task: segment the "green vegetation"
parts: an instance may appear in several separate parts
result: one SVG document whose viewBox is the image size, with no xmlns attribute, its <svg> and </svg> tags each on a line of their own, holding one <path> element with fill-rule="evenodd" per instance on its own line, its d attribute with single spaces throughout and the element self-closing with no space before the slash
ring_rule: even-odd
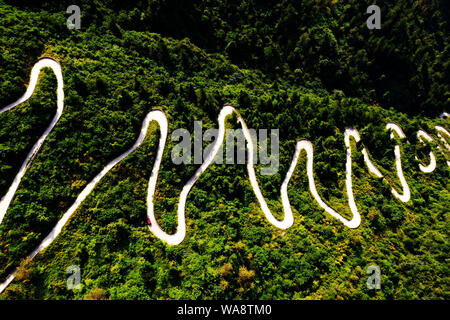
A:
<svg viewBox="0 0 450 320">
<path fill-rule="evenodd" d="M 62 64 L 66 110 L 31 164 L 0 228 L 0 282 L 20 264 L 18 278 L 0 295 L 2 299 L 333 299 L 446 299 L 450 297 L 449 237 L 450 170 L 436 144 L 424 146 L 415 139 L 418 128 L 427 131 L 438 141 L 434 128 L 435 124 L 450 129 L 448 120 L 436 118 L 440 112 L 450 110 L 449 4 L 443 0 L 397 1 L 382 5 L 382 30 L 371 30 L 365 27 L 367 1 L 282 1 L 222 0 L 196 1 L 156 0 L 140 1 L 135 8 L 121 1 L 77 1 L 82 10 L 82 30 L 66 29 L 67 3 L 48 1 L 37 6 L 32 1 L 0 1 L 0 108 L 22 96 L 31 68 L 40 56 L 51 56 Z M 204 129 L 217 127 L 217 115 L 225 102 L 235 105 L 250 128 L 280 129 L 280 171 L 274 176 L 257 176 L 272 211 L 282 213 L 279 190 L 294 153 L 296 140 L 309 138 L 315 146 L 314 169 L 319 193 L 333 208 L 350 218 L 345 191 L 345 127 L 356 127 L 361 134 L 360 151 L 363 143 L 386 178 L 378 181 L 367 172 L 361 152 L 354 153 L 354 194 L 363 220 L 359 229 L 350 230 L 321 210 L 308 191 L 304 154 L 290 181 L 289 195 L 295 218 L 294 226 L 283 232 L 266 222 L 251 188 L 244 165 L 211 165 L 190 192 L 186 208 L 187 237 L 179 246 L 168 246 L 149 233 L 146 223 L 147 185 L 158 145 L 159 131 L 154 125 L 144 144 L 103 178 L 63 230 L 59 237 L 43 252 L 30 261 L 25 257 L 42 241 L 85 186 L 109 161 L 129 148 L 137 138 L 143 118 L 151 110 L 161 108 L 169 119 L 169 133 L 178 128 L 193 130 L 194 121 L 203 120 Z M 45 71 L 31 100 L 0 116 L 0 197 L 6 192 L 28 151 L 48 125 L 56 109 L 56 79 L 51 71 Z M 176 211 L 180 190 L 198 167 L 172 164 L 169 156 L 174 144 L 168 139 L 155 196 L 155 211 L 163 229 L 172 233 L 176 227 Z M 390 186 L 399 184 L 394 165 L 394 144 L 384 126 L 389 120 L 400 124 L 410 143 L 401 142 L 403 169 L 411 190 L 411 201 L 405 204 L 394 199 Z M 366 266 L 376 263 L 383 273 L 381 290 L 366 289 Z M 66 290 L 66 267 L 79 264 L 82 274 L 81 290 Z M 431 148 L 437 157 L 437 169 L 431 174 L 420 173 L 415 155 L 425 162 Z"/>
</svg>

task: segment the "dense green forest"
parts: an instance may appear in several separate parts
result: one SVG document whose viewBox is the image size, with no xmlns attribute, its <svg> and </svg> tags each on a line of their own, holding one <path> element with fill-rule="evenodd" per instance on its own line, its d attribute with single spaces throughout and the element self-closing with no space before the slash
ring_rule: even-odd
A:
<svg viewBox="0 0 450 320">
<path fill-rule="evenodd" d="M 40 57 L 52 57 L 61 64 L 64 79 L 65 111 L 31 164 L 0 227 L 0 283 L 19 265 L 19 273 L 0 299 L 450 299 L 449 237 L 450 215 L 449 155 L 434 129 L 435 125 L 450 129 L 449 119 L 439 118 L 439 114 L 450 109 L 450 57 L 449 24 L 450 4 L 444 0 L 375 1 L 382 10 L 382 29 L 370 31 L 366 26 L 368 1 L 304 0 L 291 1 L 215 0 L 81 1 L 0 1 L 0 109 L 18 99 L 25 92 L 31 69 Z M 319 194 L 340 213 L 351 218 L 345 191 L 345 128 L 354 127 L 362 134 L 353 157 L 353 189 L 362 220 L 360 228 L 350 230 L 322 210 L 309 192 L 303 153 L 287 190 L 296 220 L 290 229 L 278 230 L 265 219 L 250 185 L 245 165 L 211 165 L 191 190 L 186 207 L 187 236 L 179 246 L 169 246 L 150 233 L 147 226 L 147 188 L 158 145 L 159 128 L 153 125 L 142 146 L 110 171 L 79 208 L 54 242 L 31 261 L 25 257 L 42 241 L 87 184 L 105 165 L 134 144 L 146 113 L 157 108 L 166 112 L 170 133 L 179 127 L 193 131 L 194 121 L 202 120 L 205 129 L 217 127 L 217 116 L 225 103 L 236 107 L 250 128 L 280 129 L 280 170 L 274 175 L 257 177 L 271 210 L 281 219 L 283 212 L 279 191 L 294 154 L 296 141 L 304 137 L 314 143 L 314 172 Z M 44 70 L 33 98 L 0 116 L 0 198 L 5 194 L 29 150 L 47 127 L 56 110 L 56 76 L 49 70 Z M 163 230 L 175 232 L 177 203 L 182 188 L 199 166 L 173 164 L 170 155 L 175 143 L 167 141 L 155 196 L 155 212 Z M 395 169 L 394 142 L 385 128 L 387 122 L 399 123 L 409 142 L 396 139 L 401 148 L 403 170 L 411 191 L 411 201 L 402 203 L 391 194 L 391 187 L 400 185 Z M 68 30 L 66 8 L 73 3 L 81 6 L 81 30 Z M 81 266 L 81 289 L 68 291 L 66 268 L 72 265 Z M 376 179 L 369 174 L 360 151 L 364 145 L 386 178 Z M 381 268 L 381 290 L 368 290 L 366 268 L 373 264 Z M 437 157 L 437 168 L 430 175 L 419 171 L 417 158 L 427 164 L 430 149 Z M 438 143 L 422 144 L 415 138 L 418 129 L 426 130 Z M 227 125 L 240 128 L 232 119 Z"/>
</svg>

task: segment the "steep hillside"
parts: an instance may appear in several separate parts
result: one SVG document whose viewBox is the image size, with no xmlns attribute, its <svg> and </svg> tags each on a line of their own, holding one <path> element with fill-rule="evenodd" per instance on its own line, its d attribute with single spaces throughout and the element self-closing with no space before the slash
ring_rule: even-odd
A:
<svg viewBox="0 0 450 320">
<path fill-rule="evenodd" d="M 448 19 L 445 1 L 398 1 L 381 9 L 389 10 L 382 29 L 371 33 L 365 26 L 365 3 L 325 1 L 285 1 L 258 6 L 256 1 L 191 1 L 186 9 L 179 1 L 149 1 L 130 8 L 118 1 L 97 2 L 94 6 L 82 1 L 82 30 L 67 30 L 65 3 L 47 1 L 39 8 L 31 2 L 0 1 L 0 109 L 18 99 L 25 92 L 31 69 L 40 57 L 51 57 L 60 63 L 64 77 L 64 113 L 29 166 L 0 226 L 0 283 L 21 263 L 17 277 L 0 296 L 4 299 L 72 299 L 95 298 L 126 299 L 209 299 L 214 298 L 291 299 L 312 298 L 335 299 L 448 299 L 450 294 L 449 245 L 449 153 L 434 126 L 450 129 L 447 119 L 436 118 L 440 112 L 449 111 L 449 62 Z M 280 188 L 290 166 L 297 141 L 307 138 L 314 145 L 314 174 L 317 191 L 326 203 L 348 219 L 352 217 L 346 193 L 346 147 L 344 137 L 346 127 L 359 130 L 361 142 L 352 141 L 353 192 L 361 220 L 360 228 L 350 229 L 321 209 L 309 190 L 305 153 L 301 154 L 287 191 L 294 215 L 294 226 L 281 231 L 266 220 L 252 189 L 245 164 L 213 164 L 202 174 L 188 196 L 186 207 L 186 237 L 181 244 L 172 247 L 155 237 L 147 226 L 147 188 L 158 146 L 160 130 L 153 122 L 142 145 L 105 175 L 75 213 L 52 244 L 32 260 L 26 258 L 48 234 L 84 188 L 108 163 L 131 147 L 136 140 L 147 112 L 158 109 L 165 112 L 169 125 L 169 134 L 160 171 L 154 200 L 156 217 L 163 230 L 171 234 L 177 230 L 177 205 L 182 188 L 200 165 L 175 165 L 170 158 L 175 144 L 169 136 L 178 127 L 194 132 L 194 121 L 202 121 L 203 129 L 218 128 L 218 114 L 226 103 L 234 106 L 251 129 L 279 129 L 280 165 L 276 175 L 257 175 L 261 191 L 277 219 L 284 217 Z M 56 112 L 56 77 L 50 69 L 43 71 L 33 98 L 0 116 L 0 197 L 6 193 L 26 156 Z M 394 196 L 390 189 L 403 190 L 396 169 L 394 147 L 400 145 L 402 168 L 412 197 L 405 203 Z M 66 289 L 66 268 L 71 265 L 81 266 L 82 289 L 73 291 Z M 366 289 L 366 267 L 375 264 L 381 268 L 382 284 L 380 291 Z M 364 162 L 363 147 L 383 175 L 383 179 L 372 176 Z M 398 123 L 408 139 L 391 139 L 386 123 Z M 436 156 L 437 168 L 429 174 L 419 171 L 419 163 L 428 164 L 430 150 Z M 431 135 L 436 143 L 420 144 L 416 135 L 419 128 Z M 235 118 L 229 118 L 228 128 L 240 128 Z"/>
</svg>

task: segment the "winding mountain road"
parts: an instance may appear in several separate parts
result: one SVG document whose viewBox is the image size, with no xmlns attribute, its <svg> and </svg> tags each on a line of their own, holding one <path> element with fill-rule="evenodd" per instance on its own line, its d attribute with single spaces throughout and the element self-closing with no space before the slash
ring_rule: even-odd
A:
<svg viewBox="0 0 450 320">
<path fill-rule="evenodd" d="M 205 160 L 182 189 L 177 210 L 177 231 L 173 234 L 168 234 L 161 229 L 154 214 L 153 196 L 155 192 L 160 166 L 166 143 L 168 131 L 168 121 L 163 111 L 157 110 L 150 111 L 145 118 L 138 138 L 132 147 L 109 163 L 89 182 L 78 196 L 73 204 L 63 215 L 56 225 L 40 244 L 29 256 L 33 258 L 52 243 L 60 233 L 64 226 L 101 179 L 116 165 L 139 147 L 146 137 L 149 125 L 153 120 L 158 123 L 160 130 L 159 146 L 149 181 L 147 197 L 147 214 L 152 223 L 149 229 L 156 237 L 171 245 L 176 245 L 182 242 L 186 236 L 185 205 L 190 191 L 202 173 L 209 167 L 224 141 L 226 118 L 235 112 L 242 128 L 247 144 L 247 169 L 251 185 L 261 208 L 268 221 L 279 229 L 286 229 L 293 225 L 294 219 L 288 196 L 288 185 L 302 151 L 306 152 L 307 158 L 306 168 L 310 192 L 320 207 L 330 215 L 340 221 L 349 228 L 356 228 L 360 226 L 361 220 L 353 194 L 352 185 L 352 150 L 351 137 L 357 142 L 361 141 L 357 129 L 349 128 L 345 130 L 346 160 L 346 190 L 349 206 L 353 216 L 351 220 L 347 219 L 326 204 L 322 199 L 317 190 L 314 178 L 313 168 L 314 150 L 312 143 L 304 139 L 297 142 L 293 159 L 281 187 L 281 197 L 283 206 L 284 216 L 283 220 L 277 220 L 271 212 L 259 187 L 253 163 L 253 140 L 245 122 L 236 109 L 232 105 L 227 105 L 222 108 L 218 117 L 219 134 Z M 61 68 L 58 62 L 49 58 L 42 58 L 32 68 L 29 86 L 24 95 L 17 101 L 0 110 L 0 114 L 5 112 L 26 101 L 32 96 L 38 81 L 40 71 L 44 68 L 51 68 L 57 77 L 57 111 L 51 123 L 28 154 L 6 194 L 0 201 L 0 223 L 1 223 L 19 186 L 21 180 L 34 157 L 40 149 L 46 138 L 61 117 L 64 107 L 63 78 Z M 402 188 L 400 193 L 392 187 L 392 194 L 401 201 L 406 202 L 410 200 L 410 191 L 402 170 L 400 145 L 396 145 L 394 150 L 396 169 Z M 366 166 L 371 174 L 377 178 L 383 178 L 382 174 L 372 162 L 366 149 L 362 148 L 362 152 Z M 395 137 L 394 133 L 403 140 L 406 136 L 396 123 L 388 123 L 386 129 L 391 130 L 391 138 Z M 419 169 L 426 173 L 432 172 L 436 166 L 436 159 L 431 151 L 429 164 L 425 166 L 420 164 Z M 447 130 L 437 125 L 436 130 L 450 153 L 450 147 L 443 135 L 450 136 Z M 16 271 L 15 269 L 0 286 L 0 294 L 13 281 Z M 431 136 L 421 129 L 418 133 L 420 141 L 432 141 Z"/>
</svg>

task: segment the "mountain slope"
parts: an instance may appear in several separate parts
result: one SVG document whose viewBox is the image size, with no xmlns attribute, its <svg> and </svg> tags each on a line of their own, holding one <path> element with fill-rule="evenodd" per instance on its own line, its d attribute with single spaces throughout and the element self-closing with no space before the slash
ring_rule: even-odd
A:
<svg viewBox="0 0 450 320">
<path fill-rule="evenodd" d="M 256 62 L 246 61 L 201 42 L 192 30 L 192 39 L 175 39 L 161 31 L 133 30 L 109 11 L 103 13 L 105 24 L 96 31 L 97 14 L 88 12 L 86 29 L 70 32 L 66 28 L 64 10 L 58 12 L 12 7 L 0 1 L 0 20 L 2 53 L 0 57 L 0 108 L 12 102 L 24 92 L 32 65 L 43 55 L 60 61 L 64 76 L 65 110 L 60 120 L 31 164 L 0 228 L 0 275 L 3 280 L 44 238 L 86 185 L 107 163 L 130 147 L 136 139 L 143 119 L 150 110 L 162 109 L 169 119 L 169 134 L 178 127 L 193 131 L 194 121 L 203 120 L 203 129 L 217 127 L 217 116 L 224 103 L 234 104 L 250 128 L 278 128 L 280 132 L 280 170 L 273 176 L 257 176 L 272 211 L 283 217 L 279 189 L 293 157 L 296 141 L 302 138 L 311 140 L 315 148 L 314 169 L 319 192 L 326 202 L 346 217 L 351 217 L 345 194 L 345 155 L 344 130 L 351 126 L 359 130 L 362 140 L 356 146 L 360 152 L 364 145 L 386 178 L 376 180 L 366 169 L 361 152 L 353 154 L 354 193 L 363 224 L 357 229 L 349 229 L 322 211 L 309 192 L 303 155 L 293 175 L 288 192 L 294 213 L 294 225 L 286 231 L 278 230 L 266 221 L 251 188 L 244 165 L 213 165 L 202 175 L 189 196 L 186 208 L 187 237 L 179 246 L 168 246 L 153 236 L 146 227 L 146 199 L 147 185 L 158 145 L 159 131 L 155 126 L 140 148 L 116 167 L 100 182 L 49 248 L 32 261 L 24 261 L 18 277 L 0 298 L 60 298 L 77 299 L 98 296 L 114 299 L 275 298 L 375 298 L 379 299 L 430 298 L 449 298 L 448 240 L 449 226 L 449 171 L 444 154 L 433 144 L 425 146 L 417 141 L 416 132 L 422 128 L 439 141 L 434 125 L 449 128 L 448 120 L 426 117 L 420 112 L 403 113 L 405 105 L 369 103 L 365 87 L 356 85 L 355 91 L 328 86 L 319 78 L 317 85 L 302 83 L 299 76 L 314 77 L 310 71 L 292 76 L 274 71 Z M 56 82 L 51 72 L 45 72 L 32 99 L 11 111 L 0 115 L 0 171 L 0 190 L 3 197 L 29 149 L 48 124 L 56 109 Z M 155 205 L 158 221 L 168 233 L 176 229 L 176 207 L 181 189 L 198 166 L 173 164 L 169 156 L 175 144 L 168 139 L 158 182 Z M 411 201 L 400 203 L 391 193 L 391 186 L 400 187 L 394 164 L 394 143 L 385 127 L 387 122 L 396 122 L 402 127 L 410 144 L 400 141 L 403 169 L 411 191 Z M 82 288 L 78 291 L 66 290 L 66 268 L 71 265 L 80 265 L 82 273 Z M 380 266 L 382 274 L 381 291 L 367 290 L 365 269 L 372 264 Z M 419 172 L 416 155 L 426 164 L 430 149 L 437 157 L 437 168 L 432 174 Z M 436 82 L 447 93 L 448 83 L 439 78 Z M 237 48 L 241 53 L 252 52 L 250 46 Z M 240 127 L 233 121 L 229 121 L 229 127 Z M 353 51 L 341 49 L 353 58 Z M 445 95 L 437 95 L 445 104 Z"/>
</svg>

